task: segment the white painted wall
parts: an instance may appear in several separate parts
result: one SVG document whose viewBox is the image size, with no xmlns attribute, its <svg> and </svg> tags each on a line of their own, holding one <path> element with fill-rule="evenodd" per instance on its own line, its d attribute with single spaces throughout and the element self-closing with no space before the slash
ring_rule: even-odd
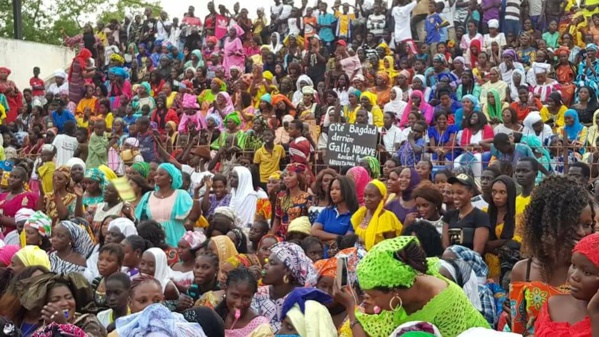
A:
<svg viewBox="0 0 599 337">
<path fill-rule="evenodd" d="M 9 78 L 15 82 L 21 91 L 25 88 L 29 88 L 29 80 L 33 75 L 33 67 L 38 66 L 41 71 L 40 77 L 46 81 L 46 85 L 48 85 L 48 79 L 52 77 L 53 73 L 59 68 L 66 69 L 70 64 L 75 56 L 75 51 L 65 47 L 11 39 L 0 38 L 0 66 L 7 66 L 12 72 Z"/>
</svg>

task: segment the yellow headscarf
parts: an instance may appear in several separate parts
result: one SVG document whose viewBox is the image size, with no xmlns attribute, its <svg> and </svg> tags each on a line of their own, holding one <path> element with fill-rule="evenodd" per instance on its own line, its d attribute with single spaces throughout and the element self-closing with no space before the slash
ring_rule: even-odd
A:
<svg viewBox="0 0 599 337">
<path fill-rule="evenodd" d="M 42 266 L 50 270 L 51 268 L 49 258 L 46 252 L 37 246 L 26 246 L 21 249 L 15 254 L 23 264 L 25 267 L 34 266 Z"/>
<path fill-rule="evenodd" d="M 388 62 L 389 66 L 384 68 L 386 72 L 389 76 L 391 81 L 387 84 L 392 84 L 395 82 L 395 78 L 397 77 L 399 73 L 395 68 L 395 64 L 393 56 L 389 55 L 384 57 L 384 61 L 385 60 Z"/>
<path fill-rule="evenodd" d="M 295 219 L 290 222 L 288 228 L 288 233 L 293 232 L 301 233 L 309 235 L 311 234 L 311 224 L 309 219 L 307 216 L 303 216 Z"/>
<path fill-rule="evenodd" d="M 351 222 L 355 232 L 364 242 L 366 250 L 370 249 L 379 242 L 385 239 L 384 234 L 390 232 L 395 232 L 398 236 L 402 233 L 403 226 L 393 212 L 383 210 L 387 196 L 387 189 L 385 184 L 379 180 L 375 179 L 370 182 L 369 185 L 374 185 L 379 191 L 382 197 L 381 201 L 379 204 L 366 228 L 361 227 L 362 220 L 363 220 L 367 213 L 367 208 L 364 206 L 360 207 L 356 213 L 351 217 Z"/>
<path fill-rule="evenodd" d="M 99 168 L 98 169 L 103 172 L 105 176 L 107 181 L 109 182 L 117 178 L 119 178 L 118 177 L 114 171 L 107 166 L 105 165 L 101 165 L 97 167 Z"/>
<path fill-rule="evenodd" d="M 377 95 L 371 92 L 366 91 L 361 94 L 360 99 L 363 97 L 367 97 L 373 106 L 377 106 Z"/>
<path fill-rule="evenodd" d="M 220 235 L 211 238 L 215 245 L 218 253 L 219 263 L 221 268 L 224 263 L 230 258 L 239 254 L 233 242 L 228 236 L 224 235 Z"/>
</svg>

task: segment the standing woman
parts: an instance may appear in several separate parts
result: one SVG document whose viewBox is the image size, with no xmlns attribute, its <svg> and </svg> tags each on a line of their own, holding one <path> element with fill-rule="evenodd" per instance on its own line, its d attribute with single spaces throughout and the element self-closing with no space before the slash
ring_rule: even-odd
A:
<svg viewBox="0 0 599 337">
<path fill-rule="evenodd" d="M 564 119 L 565 125 L 556 133 L 559 135 L 565 134 L 566 139 L 573 145 L 578 148 L 584 144 L 586 140 L 587 131 L 587 127 L 582 124 L 579 120 L 579 116 L 575 109 L 568 109 L 564 114 Z"/>
<path fill-rule="evenodd" d="M 367 186 L 364 193 L 364 206 L 360 207 L 354 214 L 351 219 L 352 226 L 355 232 L 364 243 L 367 251 L 375 245 L 383 240 L 395 237 L 401 234 L 403 225 L 397 218 L 393 212 L 384 209 L 387 196 L 387 189 L 384 183 L 378 180 L 372 180 Z"/>
<path fill-rule="evenodd" d="M 400 168 L 395 169 L 390 173 L 387 185 L 391 193 L 393 193 L 387 201 L 385 208 L 395 214 L 399 221 L 403 224 L 407 225 L 412 223 L 418 215 L 415 202 L 412 197 L 412 193 L 415 188 L 421 181 L 420 177 L 415 169 L 411 168 Z"/>
<path fill-rule="evenodd" d="M 39 195 L 24 190 L 24 185 L 27 180 L 27 171 L 22 167 L 16 165 L 10 173 L 8 180 L 8 191 L 4 193 L 0 193 L 0 209 L 2 213 L 0 216 L 0 226 L 3 230 L 2 233 L 5 237 L 10 232 L 16 229 L 16 223 L 14 218 L 18 210 L 22 208 L 35 209 L 38 202 Z"/>
<path fill-rule="evenodd" d="M 166 243 L 173 247 L 177 247 L 178 239 L 182 237 L 186 229 L 184 222 L 188 219 L 193 223 L 198 220 L 197 211 L 192 209 L 193 201 L 189 194 L 185 190 L 181 190 L 182 184 L 182 173 L 173 164 L 167 163 L 163 163 L 158 168 L 155 178 L 156 191 L 146 193 L 136 208 L 135 217 L 139 220 L 154 220 L 161 224 L 166 234 Z"/>
<path fill-rule="evenodd" d="M 535 322 L 541 308 L 553 295 L 566 293 L 570 291 L 567 281 L 572 258 L 572 251 L 576 243 L 593 232 L 595 213 L 591 195 L 582 191 L 576 181 L 571 177 L 554 175 L 545 178 L 534 190 L 531 201 L 525 211 L 523 228 L 519 229 L 523 233 L 522 244 L 530 258 L 522 260 L 515 264 L 512 270 L 509 297 L 509 301 L 511 308 L 511 331 L 515 333 L 533 335 Z M 533 294 L 545 294 L 541 297 L 537 297 Z"/>
<path fill-rule="evenodd" d="M 448 124 L 449 114 L 445 111 L 436 111 L 434 118 L 434 126 L 429 126 L 427 134 L 430 140 L 430 151 L 432 151 L 432 160 L 441 165 L 452 162 L 458 153 L 455 146 L 456 140 L 456 136 L 460 128 L 453 124 L 451 125 Z"/>
<path fill-rule="evenodd" d="M 82 48 L 74 59 L 70 67 L 68 76 L 69 90 L 69 101 L 78 104 L 80 100 L 84 97 L 85 92 L 85 88 L 84 84 L 86 79 L 94 77 L 95 73 L 95 68 L 88 68 L 88 62 L 92 56 L 92 52 L 86 48 Z"/>
<path fill-rule="evenodd" d="M 52 272 L 67 274 L 65 273 L 76 272 L 83 273 L 86 268 L 86 259 L 90 254 L 94 247 L 92 237 L 86 228 L 70 221 L 62 221 L 54 227 L 51 240 L 53 252 L 49 254 Z"/>
<path fill-rule="evenodd" d="M 558 58 L 558 63 L 555 67 L 555 76 L 561 87 L 561 91 L 564 102 L 566 106 L 570 106 L 574 100 L 574 96 L 576 88 L 574 82 L 576 78 L 577 71 L 575 66 L 569 61 L 570 51 L 567 46 L 560 46 L 555 52 L 555 54 Z"/>
<path fill-rule="evenodd" d="M 229 75 L 229 71 L 232 66 L 237 66 L 241 68 L 245 68 L 245 56 L 243 47 L 241 39 L 244 33 L 244 31 L 239 25 L 235 24 L 229 28 L 228 36 L 225 40 L 224 47 L 224 53 L 223 64 L 227 78 Z"/>
<path fill-rule="evenodd" d="M 515 225 L 515 203 L 517 191 L 515 183 L 513 179 L 505 175 L 501 175 L 492 182 L 491 196 L 488 209 L 490 224 L 489 240 L 485 248 L 486 255 L 484 255 L 485 261 L 489 268 L 489 273 L 488 277 L 493 279 L 497 284 L 500 280 L 502 262 L 499 258 L 499 251 L 504 248 L 509 249 L 508 242 L 516 240 L 521 242 L 521 238 L 517 237 Z"/>
<path fill-rule="evenodd" d="M 312 264 L 312 262 L 305 254 L 301 247 L 295 244 L 287 242 L 279 242 L 271 247 L 271 253 L 262 275 L 263 275 L 262 281 L 264 286 L 259 287 L 252 301 L 251 307 L 258 315 L 263 316 L 269 319 L 272 330 L 276 333 L 281 329 L 283 317 L 282 318 L 283 303 L 288 294 L 296 288 L 307 285 L 312 286 L 316 283 L 317 273 Z"/>
<path fill-rule="evenodd" d="M 272 227 L 270 233 L 284 237 L 287 233 L 287 228 L 290 222 L 296 218 L 303 216 L 308 216 L 308 210 L 312 203 L 312 196 L 306 190 L 307 186 L 305 174 L 307 169 L 305 165 L 296 163 L 292 163 L 287 166 L 285 170 L 285 175 L 284 180 L 285 190 L 280 192 L 278 196 L 275 208 L 275 219 Z"/>
<path fill-rule="evenodd" d="M 442 238 L 443 247 L 446 248 L 452 245 L 450 234 L 450 229 L 461 229 L 461 245 L 473 250 L 482 255 L 488 240 L 490 231 L 489 216 L 479 209 L 473 206 L 471 200 L 476 195 L 476 185 L 473 178 L 463 173 L 449 179 L 448 183 L 452 185 L 454 205 L 457 209 L 445 213 L 442 219 L 444 223 Z"/>
<path fill-rule="evenodd" d="M 81 188 L 77 186 L 72 189 L 77 193 L 71 193 L 71 169 L 67 166 L 59 166 L 53 174 L 53 193 L 46 193 L 38 202 L 38 209 L 39 209 L 52 218 L 53 224 L 57 224 L 59 221 L 68 219 L 70 215 L 83 216 L 83 207 L 82 200 L 83 192 Z"/>
</svg>

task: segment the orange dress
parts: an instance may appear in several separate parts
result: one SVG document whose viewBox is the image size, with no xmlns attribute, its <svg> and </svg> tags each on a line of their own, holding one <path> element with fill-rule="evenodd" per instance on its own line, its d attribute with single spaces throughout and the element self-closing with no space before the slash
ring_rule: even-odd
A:
<svg viewBox="0 0 599 337">
<path fill-rule="evenodd" d="M 555 70 L 557 79 L 561 86 L 562 99 L 565 106 L 569 106 L 573 101 L 574 96 L 576 88 L 575 84 L 573 83 L 576 77 L 576 73 L 573 65 L 571 63 L 567 65 L 558 65 Z"/>
</svg>

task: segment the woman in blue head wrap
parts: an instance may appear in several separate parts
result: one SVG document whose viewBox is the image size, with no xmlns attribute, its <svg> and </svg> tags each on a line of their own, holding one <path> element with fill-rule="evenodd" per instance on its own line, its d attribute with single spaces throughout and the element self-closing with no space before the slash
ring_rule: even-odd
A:
<svg viewBox="0 0 599 337">
<path fill-rule="evenodd" d="M 355 123 L 357 111 L 361 109 L 360 98 L 363 93 L 359 90 L 354 88 L 348 92 L 348 97 L 349 103 L 347 106 L 343 107 L 344 111 L 344 115 L 347 116 L 347 123 Z"/>
<path fill-rule="evenodd" d="M 129 80 L 129 73 L 122 67 L 111 67 L 108 73 L 113 75 L 106 81 L 106 85 L 111 105 L 111 110 L 114 111 L 120 106 L 120 99 L 121 95 L 125 95 L 130 100 L 132 96 L 132 86 Z"/>
<path fill-rule="evenodd" d="M 587 134 L 587 127 L 580 123 L 578 113 L 575 109 L 569 109 L 564 113 L 564 117 L 565 125 L 558 132 L 559 135 L 562 135 L 565 130 L 565 135 L 570 142 L 579 143 L 573 145 L 577 145 L 581 146 L 585 143 Z"/>
<path fill-rule="evenodd" d="M 461 128 L 461 125 L 463 117 L 469 114 L 473 111 L 480 111 L 480 108 L 478 98 L 472 95 L 464 95 L 462 98 L 462 108 L 458 109 L 455 113 L 455 120 L 453 124 Z"/>
<path fill-rule="evenodd" d="M 193 225 L 200 216 L 194 211 L 200 207 L 193 207 L 193 200 L 187 191 L 181 189 L 183 183 L 181 171 L 175 165 L 168 163 L 163 163 L 158 168 L 154 178 L 155 184 L 155 190 L 145 193 L 135 211 L 135 215 L 138 220 L 153 220 L 160 223 L 166 235 L 166 243 L 172 247 L 176 247 L 180 238 L 185 234 L 186 230 L 193 230 Z"/>
</svg>

